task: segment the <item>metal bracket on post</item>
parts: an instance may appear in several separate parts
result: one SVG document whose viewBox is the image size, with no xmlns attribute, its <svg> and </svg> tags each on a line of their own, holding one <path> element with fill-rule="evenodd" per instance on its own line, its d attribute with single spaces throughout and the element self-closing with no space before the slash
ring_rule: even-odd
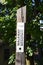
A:
<svg viewBox="0 0 43 65">
<path fill-rule="evenodd" d="M 25 29 L 26 17 L 26 6 L 22 7 L 21 8 L 17 10 L 17 25 L 16 32 L 17 30 L 16 37 L 16 58 L 15 65 L 25 65 L 25 54 L 24 49 L 25 51 L 24 47 L 25 43 L 24 44 L 25 40 L 24 38 L 25 34 Z"/>
</svg>

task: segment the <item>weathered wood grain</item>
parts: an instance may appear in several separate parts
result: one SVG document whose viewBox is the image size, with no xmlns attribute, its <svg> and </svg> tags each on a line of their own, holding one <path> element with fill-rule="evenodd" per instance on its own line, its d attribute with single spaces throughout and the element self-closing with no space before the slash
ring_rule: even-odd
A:
<svg viewBox="0 0 43 65">
<path fill-rule="evenodd" d="M 25 25 L 26 21 L 26 6 L 22 7 L 17 10 L 17 23 L 20 22 L 24 22 Z M 25 52 L 16 52 L 16 56 L 15 65 L 25 65 L 26 64 L 25 61 Z M 23 41 L 25 42 L 25 40 Z M 25 30 L 25 29 L 24 28 L 24 30 Z M 16 29 L 16 31 L 17 31 L 17 30 Z M 25 32 L 24 31 L 24 33 L 25 33 Z M 25 44 L 26 43 L 24 43 L 24 44 Z M 16 45 L 17 45 L 17 44 L 16 43 Z"/>
<path fill-rule="evenodd" d="M 26 20 L 26 6 L 22 7 L 21 8 L 17 10 L 17 22 L 24 22 L 25 24 Z"/>
</svg>

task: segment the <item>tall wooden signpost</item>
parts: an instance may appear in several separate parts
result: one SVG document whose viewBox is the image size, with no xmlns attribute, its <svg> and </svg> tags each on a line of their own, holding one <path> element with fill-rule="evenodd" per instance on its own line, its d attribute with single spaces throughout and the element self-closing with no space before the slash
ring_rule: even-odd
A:
<svg viewBox="0 0 43 65">
<path fill-rule="evenodd" d="M 25 65 L 25 52 L 23 51 L 25 51 L 24 47 L 25 43 L 25 29 L 26 17 L 26 6 L 22 7 L 17 10 L 17 27 L 16 31 L 17 29 L 16 38 L 16 58 L 15 65 Z"/>
</svg>

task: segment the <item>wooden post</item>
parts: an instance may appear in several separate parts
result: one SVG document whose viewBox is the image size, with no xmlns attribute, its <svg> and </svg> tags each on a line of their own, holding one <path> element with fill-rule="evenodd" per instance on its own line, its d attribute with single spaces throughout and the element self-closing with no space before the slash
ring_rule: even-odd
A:
<svg viewBox="0 0 43 65">
<path fill-rule="evenodd" d="M 16 38 L 16 58 L 15 65 L 25 65 L 25 52 L 23 51 L 25 51 L 24 47 L 25 41 L 25 29 L 26 17 L 26 6 L 22 7 L 17 10 L 17 27 L 16 31 L 17 29 Z"/>
</svg>

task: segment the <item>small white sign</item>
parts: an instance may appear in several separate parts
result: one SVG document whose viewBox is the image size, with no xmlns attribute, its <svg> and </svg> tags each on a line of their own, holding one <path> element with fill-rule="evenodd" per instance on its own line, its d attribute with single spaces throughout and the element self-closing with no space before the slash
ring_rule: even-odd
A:
<svg viewBox="0 0 43 65">
<path fill-rule="evenodd" d="M 43 20 L 38 21 L 41 23 L 39 24 L 43 24 Z"/>
<path fill-rule="evenodd" d="M 16 52 L 24 52 L 24 23 L 22 22 L 18 22 L 17 25 L 17 33 L 16 44 Z"/>
<path fill-rule="evenodd" d="M 39 20 L 40 24 L 40 31 L 43 31 L 43 20 Z"/>
</svg>

